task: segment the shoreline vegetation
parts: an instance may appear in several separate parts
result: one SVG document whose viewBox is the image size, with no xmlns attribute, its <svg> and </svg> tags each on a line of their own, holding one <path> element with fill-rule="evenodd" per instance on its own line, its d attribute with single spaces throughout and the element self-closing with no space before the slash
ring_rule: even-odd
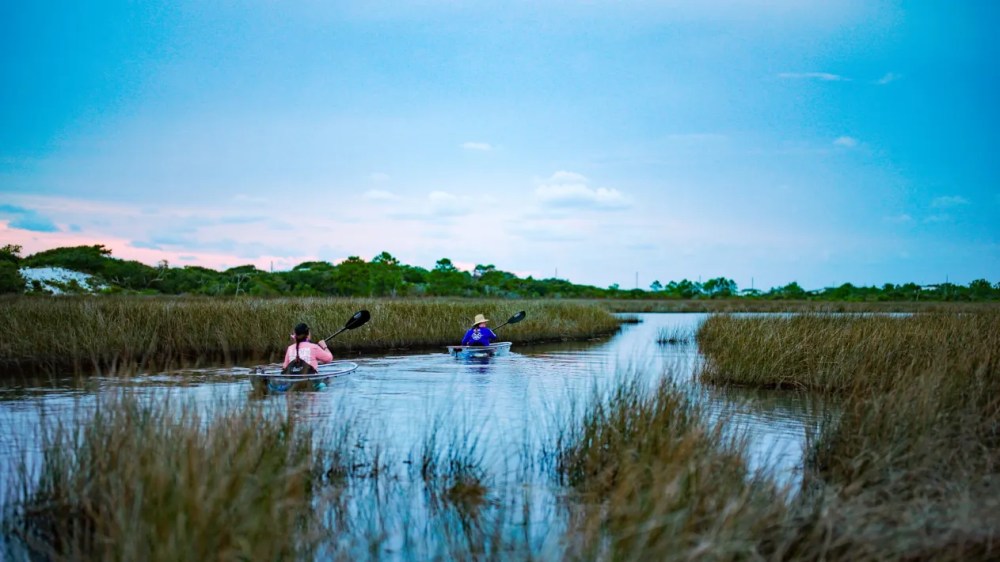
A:
<svg viewBox="0 0 1000 562">
<path fill-rule="evenodd" d="M 365 326 L 329 341 L 336 360 L 360 354 L 439 350 L 441 346 L 458 343 L 476 313 L 484 313 L 497 326 L 520 309 L 527 312 L 527 320 L 498 329 L 501 339 L 519 344 L 592 339 L 612 335 L 620 326 L 619 320 L 605 308 L 590 303 L 547 301 L 517 301 L 493 299 L 418 299 L 157 297 L 143 296 L 69 296 L 57 298 L 6 297 L 0 300 L 5 313 L 0 319 L 0 333 L 7 334 L 0 343 L 0 367 L 4 375 L 29 373 L 48 374 L 130 374 L 149 369 L 169 370 L 221 363 L 233 365 L 279 361 L 288 345 L 291 327 L 302 321 L 308 324 L 317 340 L 338 331 L 356 310 L 369 309 L 372 320 Z"/>
<path fill-rule="evenodd" d="M 68 295 L 56 297 L 0 296 L 0 333 L 9 335 L 0 340 L 0 375 L 133 374 L 140 371 L 188 369 L 223 363 L 236 366 L 279 361 L 288 342 L 284 335 L 299 321 L 309 324 L 316 339 L 337 332 L 356 310 L 369 309 L 373 320 L 368 326 L 329 341 L 336 359 L 360 355 L 430 351 L 457 342 L 472 316 L 483 311 L 497 326 L 517 310 L 527 311 L 527 321 L 499 329 L 501 338 L 519 345 L 602 338 L 613 334 L 623 324 L 639 322 L 636 313 L 663 312 L 710 313 L 796 313 L 807 314 L 846 313 L 1000 313 L 1000 303 L 919 302 L 877 303 L 703 299 L 680 301 L 647 301 L 604 299 L 488 299 L 431 297 L 411 298 L 266 297 L 220 297 L 120 295 Z M 708 331 L 719 321 L 712 318 Z M 762 386 L 782 386 L 773 381 Z"/>
<path fill-rule="evenodd" d="M 1000 301 L 1000 283 L 981 278 L 964 285 L 948 282 L 927 284 L 908 283 L 859 286 L 849 283 L 821 288 L 805 289 L 795 281 L 765 290 L 752 287 L 740 289 L 734 280 L 723 277 L 704 280 L 654 281 L 647 288 L 622 288 L 616 283 L 605 288 L 574 283 L 562 278 L 520 278 L 491 264 L 477 264 L 470 272 L 457 268 L 448 257 L 439 259 L 431 269 L 406 264 L 384 251 L 367 261 L 354 255 L 335 264 L 327 261 L 303 262 L 286 271 L 266 271 L 249 264 L 218 271 L 196 266 L 172 266 L 164 259 L 155 266 L 111 257 L 111 250 L 101 245 L 53 248 L 22 258 L 20 245 L 0 246 L 0 294 L 121 294 L 286 297 L 415 297 L 603 299 L 661 302 L 679 301 L 720 299 L 743 302 L 752 307 L 759 301 L 802 301 L 822 303 L 973 302 Z"/>
</svg>

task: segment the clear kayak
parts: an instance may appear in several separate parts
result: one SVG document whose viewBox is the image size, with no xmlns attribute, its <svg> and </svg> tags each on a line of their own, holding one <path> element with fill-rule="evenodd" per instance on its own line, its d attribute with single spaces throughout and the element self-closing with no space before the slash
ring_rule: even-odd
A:
<svg viewBox="0 0 1000 562">
<path fill-rule="evenodd" d="M 454 346 L 447 346 L 449 354 L 456 357 L 465 358 L 473 358 L 490 357 L 507 354 L 511 348 L 512 342 L 498 342 L 488 346 L 476 345 L 472 345 L 464 346 L 460 345 Z"/>
<path fill-rule="evenodd" d="M 300 375 L 284 374 L 280 365 L 268 365 L 255 367 L 249 376 L 251 385 L 255 390 L 263 392 L 282 392 L 294 390 L 303 390 L 310 391 L 323 390 L 332 378 L 345 375 L 354 372 L 358 367 L 357 363 L 346 361 L 336 361 L 319 365 L 318 373 Z"/>
</svg>

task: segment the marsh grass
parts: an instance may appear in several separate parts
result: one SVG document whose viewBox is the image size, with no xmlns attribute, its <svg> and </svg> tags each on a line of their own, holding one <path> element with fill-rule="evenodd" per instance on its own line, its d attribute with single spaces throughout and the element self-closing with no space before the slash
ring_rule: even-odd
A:
<svg viewBox="0 0 1000 562">
<path fill-rule="evenodd" d="M 925 314 L 906 316 L 871 315 L 791 315 L 758 317 L 715 315 L 708 318 L 697 331 L 697 340 L 706 360 L 701 376 L 706 382 L 764 387 L 792 387 L 829 392 L 882 392 L 908 382 L 914 371 L 936 370 L 948 375 L 995 365 L 1000 342 L 1000 315 L 989 313 L 968 313 L 964 314 Z"/>
<path fill-rule="evenodd" d="M 663 345 L 674 345 L 687 344 L 694 341 L 694 335 L 691 329 L 682 327 L 675 327 L 667 328 L 659 328 L 656 343 Z"/>
<path fill-rule="evenodd" d="M 415 479 L 407 479 L 407 466 L 386 447 L 388 437 L 344 411 L 321 431 L 306 426 L 292 396 L 266 402 L 197 404 L 125 392 L 99 397 L 95 407 L 81 405 L 72 422 L 43 418 L 37 448 L 29 438 L 21 443 L 21 462 L 4 499 L 0 558 L 42 560 L 350 560 L 385 557 L 391 551 L 406 559 L 464 559 L 510 555 L 524 560 L 527 537 L 510 530 L 522 528 L 511 505 L 521 505 L 506 488 L 494 488 L 474 432 L 458 432 L 443 440 L 435 436 L 424 440 L 425 471 Z"/>
<path fill-rule="evenodd" d="M 310 514 L 320 495 L 316 476 L 329 472 L 313 449 L 311 432 L 288 417 L 267 416 L 255 407 L 206 417 L 193 406 L 172 407 L 166 402 L 149 404 L 130 394 L 100 399 L 92 415 L 78 423 L 42 422 L 40 463 L 36 465 L 25 455 L 11 495 L 5 502 L 4 527 L 8 536 L 17 537 L 34 558 L 61 560 L 200 560 L 277 559 L 309 556 L 322 537 Z"/>
<path fill-rule="evenodd" d="M 597 393 L 586 408 L 581 422 L 558 435 L 556 473 L 560 481 L 575 491 L 567 548 L 575 559 L 733 559 L 763 557 L 759 542 L 768 527 L 779 525 L 785 513 L 782 495 L 771 481 L 751 474 L 747 468 L 744 437 L 727 435 L 721 423 L 709 423 L 701 410 L 675 384 L 666 379 L 652 390 L 642 383 L 626 381 L 613 387 L 607 394 Z"/>
<path fill-rule="evenodd" d="M 2 299 L 4 314 L 0 318 L 0 367 L 5 375 L 34 372 L 91 374 L 126 374 L 141 371 L 199 367 L 207 364 L 275 361 L 283 355 L 293 325 L 306 321 L 316 339 L 338 332 L 355 311 L 368 308 L 373 319 L 366 325 L 343 333 L 329 342 L 335 355 L 341 357 L 362 352 L 433 349 L 459 341 L 476 313 L 485 313 L 496 327 L 520 309 L 528 312 L 525 321 L 499 328 L 500 338 L 518 343 L 587 339 L 612 333 L 620 326 L 612 314 L 594 304 L 489 300 L 281 298 L 107 297 L 78 297 L 48 298 L 15 297 Z"/>
<path fill-rule="evenodd" d="M 419 454 L 419 476 L 424 485 L 433 506 L 438 506 L 442 501 L 447 502 L 464 512 L 474 511 L 488 503 L 489 486 L 487 481 L 489 476 L 484 464 L 484 455 L 480 446 L 478 433 L 468 429 L 459 433 L 453 433 L 446 442 L 442 442 L 441 435 L 443 424 L 440 420 L 433 424 L 424 437 Z"/>
<path fill-rule="evenodd" d="M 615 313 L 825 313 L 894 313 L 943 312 L 978 312 L 989 311 L 1000 312 L 1000 304 L 994 303 L 911 301 L 889 301 L 881 302 L 778 300 L 742 298 L 714 299 L 574 299 L 574 302 L 590 302 L 597 303 Z"/>
<path fill-rule="evenodd" d="M 698 336 L 707 359 L 703 378 L 711 382 L 810 388 L 833 392 L 840 400 L 839 415 L 830 415 L 810 441 L 805 460 L 804 488 L 777 544 L 783 558 L 863 560 L 985 560 L 1000 556 L 1000 455 L 1000 317 L 992 313 L 914 315 L 909 317 L 864 316 L 712 317 L 703 326 Z"/>
</svg>

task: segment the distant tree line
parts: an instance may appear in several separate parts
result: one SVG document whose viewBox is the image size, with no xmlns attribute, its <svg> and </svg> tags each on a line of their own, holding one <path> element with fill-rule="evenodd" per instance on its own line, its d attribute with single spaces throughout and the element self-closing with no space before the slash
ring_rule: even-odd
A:
<svg viewBox="0 0 1000 562">
<path fill-rule="evenodd" d="M 522 279 L 491 264 L 476 266 L 472 272 L 460 270 L 447 258 L 439 259 L 431 270 L 404 264 L 386 251 L 367 261 L 355 255 L 337 264 L 323 261 L 304 262 L 287 271 L 267 272 L 247 264 L 219 271 L 197 266 L 172 267 L 164 260 L 155 266 L 111 257 L 111 250 L 100 245 L 55 248 L 21 258 L 21 246 L 7 245 L 0 249 L 0 293 L 45 293 L 39 282 L 28 283 L 20 273 L 20 268 L 57 267 L 92 275 L 104 286 L 98 292 L 179 295 L 330 296 L 377 297 L 423 296 L 534 298 L 718 299 L 723 298 L 850 301 L 965 301 L 1000 300 L 1000 282 L 993 284 L 984 279 L 975 280 L 967 286 L 948 283 L 933 285 L 906 284 L 865 287 L 846 283 L 837 287 L 808 291 L 795 282 L 765 291 L 754 289 L 740 290 L 733 280 L 722 277 L 697 282 L 684 279 L 663 284 L 655 280 L 648 289 L 623 290 L 616 284 L 606 288 L 574 284 L 562 279 Z M 89 292 L 93 290 L 71 281 L 60 288 L 66 292 Z"/>
</svg>

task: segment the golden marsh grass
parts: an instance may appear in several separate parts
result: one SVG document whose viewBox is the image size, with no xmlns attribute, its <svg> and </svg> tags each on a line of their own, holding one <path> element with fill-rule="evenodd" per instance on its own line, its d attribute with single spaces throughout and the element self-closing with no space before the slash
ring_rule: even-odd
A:
<svg viewBox="0 0 1000 562">
<path fill-rule="evenodd" d="M 697 334 L 707 361 L 701 378 L 712 383 L 807 388 L 833 392 L 841 400 L 838 414 L 831 414 L 813 437 L 805 458 L 804 490 L 788 523 L 794 531 L 782 538 L 783 550 L 795 558 L 854 560 L 986 560 L 1000 557 L 1000 520 L 995 515 L 1000 507 L 1000 316 L 988 313 L 931 314 L 897 317 L 864 315 L 776 317 L 711 317 Z"/>
<path fill-rule="evenodd" d="M 168 400 L 145 405 L 136 397 L 123 395 L 99 400 L 96 410 L 80 425 L 43 421 L 41 463 L 37 474 L 23 461 L 13 497 L 7 499 L 5 531 L 21 540 L 34 557 L 59 560 L 268 560 L 302 557 L 313 551 L 320 537 L 310 515 L 318 496 L 316 484 L 327 470 L 311 441 L 311 432 L 290 419 L 264 415 L 259 408 L 251 408 L 205 416 L 192 407 L 171 408 Z"/>
<path fill-rule="evenodd" d="M 722 423 L 709 423 L 703 412 L 673 383 L 664 381 L 651 391 L 638 382 L 627 381 L 613 388 L 606 396 L 596 395 L 587 408 L 580 424 L 568 426 L 570 432 L 559 435 L 557 473 L 562 481 L 578 492 L 567 541 L 572 557 L 586 560 L 751 559 L 763 556 L 762 538 L 784 518 L 785 506 L 781 495 L 771 481 L 750 475 L 745 458 L 746 443 L 740 437 L 726 436 Z"/>
<path fill-rule="evenodd" d="M 310 325 L 315 340 L 336 333 L 357 310 L 369 309 L 372 320 L 356 330 L 344 332 L 329 342 L 335 356 L 355 353 L 430 349 L 459 342 L 476 313 L 485 313 L 495 327 L 520 310 L 528 312 L 524 321 L 499 328 L 500 338 L 518 343 L 584 339 L 610 334 L 618 328 L 618 321 L 606 310 L 592 304 L 500 300 L 280 298 L 96 297 L 36 298 L 3 298 L 4 315 L 0 316 L 0 365 L 7 374 L 37 370 L 45 372 L 95 372 L 126 373 L 149 368 L 168 369 L 216 362 L 275 361 L 284 353 L 292 327 L 302 321 Z"/>
<path fill-rule="evenodd" d="M 830 315 L 744 316 L 714 315 L 707 319 L 698 330 L 697 341 L 706 358 L 702 379 L 712 383 L 784 388 L 802 388 L 827 392 L 882 391 L 910 382 L 908 377 L 921 368 L 949 373 L 995 367 L 1000 346 L 1000 315 L 987 312 L 957 314 L 922 314 L 906 316 L 873 315 Z"/>
<path fill-rule="evenodd" d="M 980 303 L 969 302 L 899 301 L 873 301 L 869 302 L 805 300 L 779 300 L 744 298 L 722 298 L 714 299 L 705 298 L 701 299 L 596 299 L 591 301 L 577 300 L 577 302 L 592 302 L 599 303 L 610 311 L 618 313 L 779 313 L 787 312 L 808 313 L 921 312 L 962 312 L 991 311 L 1000 312 L 1000 304 L 992 302 Z"/>
</svg>

